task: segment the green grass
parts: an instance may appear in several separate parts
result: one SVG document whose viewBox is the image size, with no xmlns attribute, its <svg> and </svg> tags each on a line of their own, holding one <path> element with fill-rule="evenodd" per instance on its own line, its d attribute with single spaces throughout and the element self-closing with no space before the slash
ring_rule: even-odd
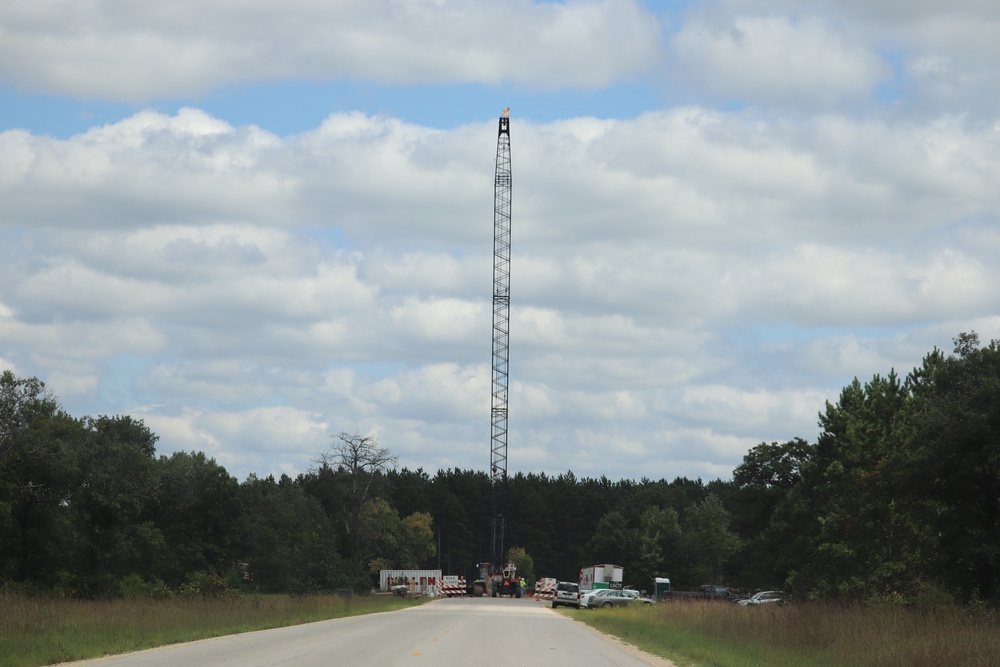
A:
<svg viewBox="0 0 1000 667">
<path fill-rule="evenodd" d="M 655 655 L 666 657 L 682 667 L 1000 667 L 1000 620 L 995 614 L 972 613 L 957 607 L 922 610 L 887 606 L 796 604 L 777 607 L 742 608 L 734 604 L 692 601 L 633 606 L 626 609 L 569 611 L 573 617 Z"/>
<path fill-rule="evenodd" d="M 231 600 L 191 599 L 152 600 L 148 599 L 98 601 L 44 599 L 0 594 L 0 667 L 30 667 L 128 652 L 170 644 L 341 617 L 398 609 L 423 602 L 392 596 L 370 596 L 348 599 L 335 596 L 292 597 L 281 595 L 262 595 L 239 597 Z"/>
<path fill-rule="evenodd" d="M 744 608 L 729 604 L 691 601 L 629 607 L 625 609 L 566 611 L 569 615 L 655 655 L 663 656 L 684 667 L 1000 667 L 1000 618 L 995 614 L 952 607 L 922 610 L 893 606 L 795 604 L 781 607 Z M 92 601 L 44 599 L 0 594 L 0 667 L 30 667 L 144 649 L 162 645 L 340 617 L 397 609 L 422 602 L 390 596 L 343 598 L 332 596 L 295 597 L 275 595 L 242 597 L 228 601 L 193 598 Z"/>
</svg>

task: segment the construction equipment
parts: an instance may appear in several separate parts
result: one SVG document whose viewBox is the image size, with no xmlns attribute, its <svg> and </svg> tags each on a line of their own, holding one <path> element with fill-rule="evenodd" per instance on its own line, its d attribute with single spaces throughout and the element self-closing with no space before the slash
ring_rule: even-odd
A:
<svg viewBox="0 0 1000 667">
<path fill-rule="evenodd" d="M 491 494 L 491 561 L 480 565 L 483 577 L 489 587 L 489 595 L 495 597 L 508 591 L 517 597 L 521 596 L 520 579 L 516 577 L 516 569 L 505 561 L 506 537 L 507 467 L 508 371 L 509 343 L 511 180 L 510 140 L 509 129 L 509 108 L 502 110 L 499 121 L 495 173 L 494 210 L 493 329 L 492 357 L 491 444 L 490 480 Z"/>
</svg>

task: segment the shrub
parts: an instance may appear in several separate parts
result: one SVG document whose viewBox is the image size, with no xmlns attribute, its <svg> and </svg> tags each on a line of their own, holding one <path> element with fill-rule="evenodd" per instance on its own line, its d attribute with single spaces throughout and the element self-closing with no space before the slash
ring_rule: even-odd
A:
<svg viewBox="0 0 1000 667">
<path fill-rule="evenodd" d="M 190 576 L 187 583 L 182 585 L 179 592 L 182 596 L 191 597 L 199 596 L 211 599 L 234 599 L 240 596 L 240 592 L 230 586 L 226 579 L 215 573 L 200 572 Z"/>
</svg>

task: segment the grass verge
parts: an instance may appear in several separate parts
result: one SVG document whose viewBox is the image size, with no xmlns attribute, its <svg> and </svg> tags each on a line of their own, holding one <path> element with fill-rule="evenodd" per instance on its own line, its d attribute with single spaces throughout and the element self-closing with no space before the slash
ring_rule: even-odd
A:
<svg viewBox="0 0 1000 667">
<path fill-rule="evenodd" d="M 777 607 L 747 608 L 727 604 L 696 601 L 681 603 L 674 602 L 609 610 L 580 610 L 569 615 L 652 654 L 664 657 L 683 667 L 940 667 L 945 666 L 1000 667 L 1000 620 L 994 613 L 972 612 L 956 607 L 922 610 L 889 606 L 797 604 Z"/>
<path fill-rule="evenodd" d="M 231 600 L 191 599 L 152 600 L 148 599 L 98 601 L 45 599 L 0 594 L 0 667 L 32 667 L 123 653 L 177 643 L 342 617 L 393 610 L 420 604 L 423 600 L 409 600 L 395 596 L 372 596 L 345 598 L 331 595 L 299 597 L 280 595 L 260 595 L 239 597 Z"/>
</svg>

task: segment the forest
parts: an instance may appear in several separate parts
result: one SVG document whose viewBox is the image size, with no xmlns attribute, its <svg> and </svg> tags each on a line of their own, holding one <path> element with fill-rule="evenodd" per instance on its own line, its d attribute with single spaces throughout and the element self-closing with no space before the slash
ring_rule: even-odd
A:
<svg viewBox="0 0 1000 667">
<path fill-rule="evenodd" d="M 1000 346 L 996 340 L 982 346 L 976 333 L 959 334 L 952 354 L 934 349 L 904 378 L 893 371 L 843 387 L 836 402 L 819 406 L 817 441 L 762 442 L 747 452 L 729 480 L 577 478 L 571 471 L 556 475 L 517 472 L 508 479 L 508 540 L 529 579 L 546 576 L 575 580 L 582 566 L 607 562 L 624 565 L 629 585 L 650 590 L 654 576 L 669 576 L 677 590 L 710 582 L 746 591 L 780 587 L 799 599 L 834 601 L 889 600 L 997 604 L 1000 560 Z M 202 452 L 156 455 L 157 435 L 130 416 L 75 417 L 66 413 L 41 380 L 4 371 L 0 380 L 0 590 L 67 597 L 163 596 L 245 591 L 307 593 L 349 588 L 369 592 L 380 568 L 432 568 L 474 579 L 476 563 L 490 559 L 489 479 L 484 470 L 397 470 L 390 448 L 368 434 L 336 433 L 310 470 L 295 476 L 237 479 Z"/>
</svg>

